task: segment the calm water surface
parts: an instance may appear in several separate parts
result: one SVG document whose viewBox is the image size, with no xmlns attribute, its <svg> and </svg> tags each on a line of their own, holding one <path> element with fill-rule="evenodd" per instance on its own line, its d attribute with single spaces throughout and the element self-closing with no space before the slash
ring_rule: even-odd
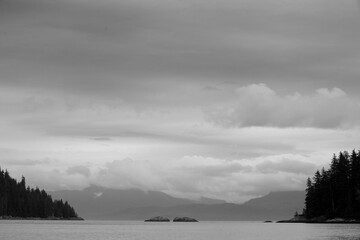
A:
<svg viewBox="0 0 360 240">
<path fill-rule="evenodd" d="M 181 240 L 269 240 L 356 240 L 360 239 L 360 225 L 356 224 L 347 225 L 343 224 L 290 224 L 251 222 L 210 222 L 188 223 L 150 223 L 131 221 L 27 221 L 8 221 L 2 220 L 0 223 L 0 239 L 5 240 L 104 240 Z"/>
</svg>

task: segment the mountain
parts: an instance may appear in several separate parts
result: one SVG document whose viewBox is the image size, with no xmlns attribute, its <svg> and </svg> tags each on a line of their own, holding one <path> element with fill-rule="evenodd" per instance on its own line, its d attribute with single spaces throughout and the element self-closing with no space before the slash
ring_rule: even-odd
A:
<svg viewBox="0 0 360 240">
<path fill-rule="evenodd" d="M 132 220 L 143 219 L 150 216 L 155 216 L 159 215 L 171 218 L 178 216 L 188 216 L 193 217 L 199 220 L 232 221 L 251 221 L 278 220 L 287 219 L 293 216 L 296 211 L 301 213 L 303 208 L 305 195 L 305 191 L 289 191 L 285 192 L 272 192 L 267 195 L 257 199 L 253 199 L 243 204 L 224 203 L 220 204 L 213 204 L 209 205 L 205 204 L 196 204 L 168 207 L 148 207 L 132 209 L 127 209 L 113 214 L 109 216 L 112 219 L 124 219 Z"/>
<path fill-rule="evenodd" d="M 269 194 L 259 198 L 252 199 L 242 204 L 243 206 L 250 207 L 260 208 L 264 210 L 290 211 L 294 214 L 296 210 L 299 213 L 301 213 L 303 209 L 305 200 L 305 191 L 284 191 L 282 192 L 270 192 Z"/>
<path fill-rule="evenodd" d="M 180 198 L 176 198 L 162 192 L 154 191 L 143 191 L 139 189 L 127 189 L 123 190 L 106 188 L 94 185 L 82 190 L 67 190 L 51 192 L 52 196 L 59 198 L 65 199 L 75 207 L 80 215 L 87 219 L 109 219 L 109 216 L 112 216 L 114 212 L 119 212 L 128 209 L 133 209 L 147 207 L 171 207 L 179 205 L 187 205 L 196 203 L 196 201 Z M 215 202 L 221 200 L 206 199 L 206 202 Z"/>
<path fill-rule="evenodd" d="M 227 202 L 224 200 L 214 199 L 205 197 L 201 197 L 198 202 L 198 203 L 211 205 L 216 204 L 223 204 Z"/>
<path fill-rule="evenodd" d="M 185 216 L 193 217 L 200 220 L 276 220 L 287 219 L 294 215 L 295 211 L 301 212 L 303 208 L 305 196 L 305 192 L 301 191 L 272 192 L 267 195 L 260 198 L 253 199 L 243 204 L 239 204 L 227 203 L 222 200 L 203 198 L 197 201 L 173 197 L 162 192 L 152 191 L 147 192 L 137 189 L 120 190 L 101 187 L 93 185 L 83 190 L 69 191 L 58 191 L 50 193 L 55 197 L 64 199 L 70 202 L 84 218 L 89 219 L 136 220 L 143 220 L 159 215 L 170 218 Z"/>
</svg>

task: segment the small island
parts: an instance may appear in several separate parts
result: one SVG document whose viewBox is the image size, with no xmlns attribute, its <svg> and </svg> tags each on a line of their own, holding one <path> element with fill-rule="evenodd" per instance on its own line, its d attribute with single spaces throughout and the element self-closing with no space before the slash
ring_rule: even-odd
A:
<svg viewBox="0 0 360 240">
<path fill-rule="evenodd" d="M 78 216 L 73 207 L 69 205 L 67 201 L 63 202 L 62 200 L 52 200 L 52 197 L 43 190 L 30 188 L 29 186 L 26 187 L 25 179 L 23 176 L 20 182 L 18 182 L 10 176 L 7 170 L 3 171 L 0 167 L 0 219 L 3 220 L 84 220 Z"/>
<path fill-rule="evenodd" d="M 198 222 L 198 220 L 194 219 L 195 218 L 185 217 L 175 217 L 173 220 L 173 222 Z"/>
<path fill-rule="evenodd" d="M 166 218 L 167 217 L 158 216 L 157 217 L 153 217 L 149 219 L 145 220 L 145 222 L 170 222 L 170 219 Z"/>
<path fill-rule="evenodd" d="M 165 217 L 159 216 L 155 217 L 153 217 L 149 219 L 146 219 L 145 222 L 170 222 L 170 219 Z M 195 218 L 185 217 L 175 217 L 173 220 L 173 222 L 198 222 L 198 220 L 194 219 Z"/>
</svg>

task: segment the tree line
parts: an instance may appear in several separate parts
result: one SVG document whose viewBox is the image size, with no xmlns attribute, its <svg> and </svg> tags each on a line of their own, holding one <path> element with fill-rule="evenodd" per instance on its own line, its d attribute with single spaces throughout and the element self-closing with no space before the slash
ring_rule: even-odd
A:
<svg viewBox="0 0 360 240">
<path fill-rule="evenodd" d="M 59 218 L 63 219 L 76 218 L 78 217 L 73 207 L 70 206 L 67 201 L 57 200 L 53 201 L 51 196 L 44 191 L 36 187 L 35 189 L 26 186 L 25 178 L 23 176 L 20 182 L 18 182 L 10 176 L 7 170 L 3 171 L 0 167 L 0 216 L 6 216 L 26 218 Z"/>
<path fill-rule="evenodd" d="M 320 217 L 324 217 L 328 219 L 336 218 L 355 219 L 360 220 L 360 151 L 356 152 L 354 149 L 350 155 L 347 151 L 340 152 L 337 157 L 334 153 L 329 169 L 325 170 L 323 167 L 321 171 L 316 171 L 313 179 L 307 178 L 307 184 L 304 213 L 307 219 L 312 219 Z"/>
</svg>

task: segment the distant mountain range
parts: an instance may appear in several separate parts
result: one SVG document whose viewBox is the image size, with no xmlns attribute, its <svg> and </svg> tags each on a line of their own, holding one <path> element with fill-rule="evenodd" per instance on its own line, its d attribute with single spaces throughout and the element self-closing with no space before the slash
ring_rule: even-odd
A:
<svg viewBox="0 0 360 240">
<path fill-rule="evenodd" d="M 204 198 L 199 199 L 198 201 L 180 198 L 176 198 L 162 192 L 154 191 L 150 191 L 146 192 L 138 189 L 131 189 L 123 190 L 106 188 L 93 185 L 83 190 L 68 190 L 49 192 L 54 198 L 66 200 L 77 210 L 78 214 L 86 219 L 127 220 L 144 220 L 158 215 L 170 218 L 178 216 L 186 216 L 193 217 L 199 220 L 274 220 L 287 219 L 293 216 L 296 211 L 301 212 L 304 204 L 305 192 L 301 191 L 273 192 L 263 197 L 251 200 L 243 204 L 238 204 L 228 203 L 223 200 Z"/>
</svg>

